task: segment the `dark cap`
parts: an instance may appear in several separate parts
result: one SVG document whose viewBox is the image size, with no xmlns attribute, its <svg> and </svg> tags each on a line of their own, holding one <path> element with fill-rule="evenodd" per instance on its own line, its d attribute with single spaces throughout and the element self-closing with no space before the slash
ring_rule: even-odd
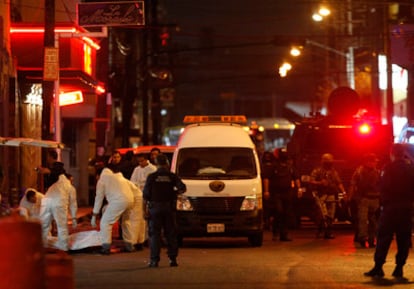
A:
<svg viewBox="0 0 414 289">
<path fill-rule="evenodd" d="M 64 168 L 64 163 L 60 162 L 57 161 L 52 164 L 51 170 L 51 174 L 57 174 L 55 175 L 65 174 L 66 172 Z"/>
<path fill-rule="evenodd" d="M 159 165 L 169 165 L 169 162 L 167 157 L 163 154 L 158 154 L 156 157 L 156 164 Z"/>
</svg>

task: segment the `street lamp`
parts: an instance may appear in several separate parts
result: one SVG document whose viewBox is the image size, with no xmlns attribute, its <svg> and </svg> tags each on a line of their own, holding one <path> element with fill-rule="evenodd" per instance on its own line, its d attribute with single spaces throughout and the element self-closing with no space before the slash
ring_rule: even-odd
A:
<svg viewBox="0 0 414 289">
<path fill-rule="evenodd" d="M 292 65 L 288 62 L 284 62 L 279 68 L 279 75 L 282 77 L 286 77 L 289 70 L 290 71 L 292 69 Z"/>
<path fill-rule="evenodd" d="M 347 81 L 350 88 L 355 89 L 355 82 L 354 61 L 354 47 L 350 45 L 347 49 L 349 51 L 344 52 L 320 43 L 314 42 L 316 41 L 307 40 L 307 43 L 334 53 L 338 55 L 342 56 L 346 58 L 346 65 Z M 323 21 L 325 17 L 329 16 L 331 14 L 331 10 L 327 7 L 321 6 L 317 13 L 312 14 L 312 19 L 317 22 Z M 350 10 L 347 14 L 347 23 L 346 21 L 347 29 L 347 33 L 349 36 L 353 36 L 352 12 Z"/>
<path fill-rule="evenodd" d="M 317 12 L 316 12 L 312 15 L 312 19 L 317 22 L 319 22 L 323 20 L 326 16 L 330 15 L 331 12 L 329 8 L 324 6 L 321 6 Z"/>
</svg>

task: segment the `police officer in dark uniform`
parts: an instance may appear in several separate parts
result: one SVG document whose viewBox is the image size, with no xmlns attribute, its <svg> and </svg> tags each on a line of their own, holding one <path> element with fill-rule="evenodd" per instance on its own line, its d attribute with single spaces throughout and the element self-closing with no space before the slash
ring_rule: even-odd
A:
<svg viewBox="0 0 414 289">
<path fill-rule="evenodd" d="M 278 149 L 277 152 L 278 153 L 277 160 L 263 172 L 263 184 L 264 198 L 269 204 L 270 213 L 273 218 L 272 231 L 274 242 L 277 238 L 277 233 L 279 233 L 279 240 L 284 242 L 292 240 L 288 236 L 289 217 L 292 206 L 293 190 L 295 185 L 299 183 L 299 180 L 292 166 L 289 161 L 286 149 Z"/>
<path fill-rule="evenodd" d="M 387 255 L 394 233 L 396 236 L 397 248 L 397 252 L 395 260 L 396 266 L 392 274 L 396 278 L 403 278 L 403 268 L 409 253 L 411 239 L 412 219 L 411 221 L 414 198 L 414 167 L 404 159 L 404 147 L 400 144 L 394 144 L 391 151 L 391 162 L 384 167 L 380 182 L 380 194 L 381 210 L 377 236 L 377 243 L 374 256 L 375 266 L 369 271 L 364 273 L 365 276 L 376 277 L 382 277 L 384 274 L 382 267 L 386 260 Z"/>
<path fill-rule="evenodd" d="M 169 257 L 171 267 L 178 266 L 176 259 L 178 252 L 178 246 L 176 222 L 176 204 L 177 194 L 183 194 L 186 190 L 186 186 L 177 175 L 169 171 L 169 165 L 168 158 L 162 154 L 156 156 L 157 171 L 148 176 L 143 191 L 143 196 L 148 205 L 149 221 L 150 253 L 150 260 L 149 267 L 158 267 L 158 263 L 160 259 L 161 239 L 161 232 L 163 229 L 167 243 L 167 253 Z"/>
</svg>

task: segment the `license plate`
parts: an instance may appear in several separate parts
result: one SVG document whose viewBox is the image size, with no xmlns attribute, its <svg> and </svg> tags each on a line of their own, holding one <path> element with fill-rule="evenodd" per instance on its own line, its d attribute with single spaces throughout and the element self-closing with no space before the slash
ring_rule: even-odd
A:
<svg viewBox="0 0 414 289">
<path fill-rule="evenodd" d="M 220 223 L 210 223 L 212 224 L 207 224 L 207 232 L 210 233 L 217 233 L 224 232 L 225 230 L 225 225 Z"/>
</svg>

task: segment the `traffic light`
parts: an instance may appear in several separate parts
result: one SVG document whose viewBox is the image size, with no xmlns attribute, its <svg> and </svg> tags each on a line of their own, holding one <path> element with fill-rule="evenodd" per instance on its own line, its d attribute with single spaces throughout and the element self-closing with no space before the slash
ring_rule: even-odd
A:
<svg viewBox="0 0 414 289">
<path fill-rule="evenodd" d="M 167 28 L 164 27 L 162 30 L 160 35 L 159 35 L 161 47 L 165 47 L 168 46 L 169 40 L 170 39 L 170 35 Z"/>
</svg>

